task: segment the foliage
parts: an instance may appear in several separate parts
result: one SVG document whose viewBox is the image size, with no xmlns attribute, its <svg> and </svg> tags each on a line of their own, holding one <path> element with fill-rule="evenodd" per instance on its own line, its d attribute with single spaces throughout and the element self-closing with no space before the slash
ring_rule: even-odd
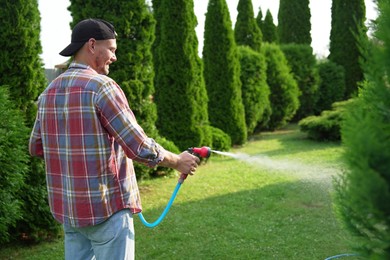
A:
<svg viewBox="0 0 390 260">
<path fill-rule="evenodd" d="M 346 108 L 347 105 L 353 101 L 351 100 L 345 101 L 337 102 L 332 105 L 333 110 L 324 110 L 320 116 L 310 116 L 303 119 L 299 121 L 300 131 L 308 133 L 308 138 L 318 141 L 340 141 L 341 137 L 341 128 L 343 121 Z"/>
<path fill-rule="evenodd" d="M 330 110 L 333 103 L 339 101 L 343 100 L 345 89 L 345 81 L 344 68 L 340 65 L 338 65 L 330 60 L 326 60 L 317 64 L 317 68 L 320 79 L 319 87 L 318 92 L 318 98 L 317 102 L 315 106 L 315 113 L 316 115 L 320 114 L 323 110 Z"/>
<path fill-rule="evenodd" d="M 2 8 L 0 15 L 3 24 L 0 29 L 0 36 L 2 40 L 0 44 L 0 57 L 2 61 L 0 64 L 0 72 L 2 76 L 0 79 L 0 85 L 7 86 L 10 94 L 9 100 L 15 105 L 15 109 L 20 110 L 23 114 L 25 124 L 28 128 L 32 127 L 36 113 L 36 106 L 34 102 L 45 87 L 46 83 L 44 72 L 43 64 L 39 55 L 42 51 L 40 40 L 40 17 L 37 0 L 19 0 L 17 1 L 0 1 Z M 14 229 L 10 233 L 13 239 L 18 239 L 22 238 L 34 241 L 38 241 L 45 238 L 45 234 L 50 233 L 55 236 L 58 230 L 48 231 L 48 226 L 53 228 L 57 227 L 57 223 L 51 216 L 49 208 L 47 204 L 47 194 L 45 182 L 44 164 L 40 159 L 34 158 L 30 158 L 28 164 L 28 171 L 25 175 L 24 184 L 17 194 L 16 202 L 23 203 L 21 207 L 22 213 L 22 218 L 18 219 Z M 18 137 L 25 141 L 25 149 L 27 149 L 28 138 L 22 135 Z M 11 159 L 13 155 L 7 154 Z M 38 192 L 39 196 L 34 195 Z"/>
<path fill-rule="evenodd" d="M 278 31 L 280 43 L 285 44 L 289 43 L 304 44 L 310 45 L 312 41 L 311 34 L 311 24 L 310 20 L 311 16 L 309 5 L 309 0 L 280 0 L 279 4 L 278 21 Z"/>
<path fill-rule="evenodd" d="M 262 33 L 263 35 L 263 16 L 262 12 L 261 7 L 259 7 L 257 15 L 255 19 L 256 21 L 256 23 L 258 27 Z"/>
<path fill-rule="evenodd" d="M 287 60 L 296 81 L 300 90 L 301 94 L 299 98 L 300 106 L 294 117 L 295 120 L 299 120 L 303 118 L 314 114 L 315 108 L 318 98 L 318 87 L 320 78 L 316 66 L 316 59 L 313 54 L 312 49 L 309 45 L 303 44 L 286 44 L 280 46 Z"/>
<path fill-rule="evenodd" d="M 4 22 L 0 28 L 0 38 L 2 39 L 0 43 L 0 73 L 3 77 L 0 77 L 0 85 L 9 86 L 10 95 L 10 99 L 15 103 L 16 107 L 25 113 L 26 126 L 31 127 L 35 118 L 35 107 L 33 103 L 44 88 L 46 84 L 43 65 L 42 61 L 39 55 L 42 51 L 40 40 L 40 16 L 38 8 L 38 2 L 35 0 L 20 0 L 14 1 L 0 0 L 2 8 L 0 15 L 0 20 Z"/>
<path fill-rule="evenodd" d="M 378 4 L 379 16 L 376 21 L 377 30 L 374 34 L 376 40 L 382 44 L 375 46 L 370 46 L 370 52 L 364 65 L 364 69 L 367 80 L 360 91 L 353 106 L 349 107 L 345 123 L 342 129 L 342 139 L 346 149 L 345 156 L 348 168 L 335 183 L 336 190 L 335 197 L 336 210 L 342 222 L 351 233 L 359 238 L 360 242 L 357 246 L 358 252 L 367 259 L 390 259 L 390 203 L 390 148 L 390 92 L 388 75 L 390 71 L 390 0 L 380 0 Z"/>
<path fill-rule="evenodd" d="M 114 26 L 117 33 L 117 61 L 110 65 L 110 76 L 120 85 L 126 96 L 130 106 L 137 120 L 147 135 L 156 139 L 160 138 L 159 133 L 156 127 L 157 114 L 156 105 L 153 100 L 154 88 L 153 82 L 154 76 L 152 53 L 152 45 L 154 40 L 155 24 L 154 17 L 143 0 L 125 1 L 111 1 L 109 6 L 105 6 L 97 1 L 82 1 L 72 0 L 69 9 L 73 18 L 72 27 L 82 20 L 91 17 L 104 19 L 111 22 Z M 151 175 L 155 174 L 156 169 L 151 169 L 136 162 L 134 164 L 136 174 L 138 179 L 147 178 Z M 172 172 L 167 167 L 164 172 Z"/>
<path fill-rule="evenodd" d="M 237 8 L 238 13 L 235 25 L 234 32 L 234 37 L 237 45 L 248 46 L 254 50 L 259 51 L 261 47 L 262 39 L 262 33 L 260 29 L 257 25 L 253 10 L 252 0 L 239 0 Z"/>
<path fill-rule="evenodd" d="M 358 85 L 364 78 L 361 62 L 364 47 L 359 43 L 367 41 L 365 22 L 365 5 L 364 0 L 341 0 L 337 1 L 332 1 L 332 5 L 331 9 L 332 15 L 331 25 L 329 54 L 328 58 L 332 61 L 344 67 L 345 73 L 345 92 L 342 98 L 347 99 L 356 95 L 357 93 Z"/>
<path fill-rule="evenodd" d="M 222 131 L 221 129 L 210 126 L 211 130 L 210 131 L 212 134 L 212 148 L 215 150 L 224 151 L 228 151 L 231 149 L 232 145 L 231 139 L 229 135 Z"/>
<path fill-rule="evenodd" d="M 273 17 L 270 11 L 271 10 L 267 10 L 266 15 L 262 24 L 261 30 L 262 30 L 263 37 L 263 41 L 266 42 L 273 43 L 277 43 L 279 42 L 277 28 L 275 24 L 274 25 Z"/>
<path fill-rule="evenodd" d="M 153 48 L 155 75 L 155 101 L 157 105 L 158 115 L 158 119 L 156 124 L 161 134 L 175 143 L 181 151 L 193 146 L 206 145 L 211 145 L 211 134 L 208 127 L 209 123 L 207 105 L 208 101 L 206 89 L 202 73 L 203 70 L 202 63 L 198 55 L 198 42 L 196 37 L 195 28 L 197 23 L 193 8 L 193 1 L 177 0 L 169 0 L 165 1 L 153 0 L 153 9 L 157 23 L 156 32 L 156 41 Z"/>
<path fill-rule="evenodd" d="M 263 52 L 256 52 L 248 47 L 243 46 L 239 46 L 238 49 L 241 71 L 240 77 L 242 84 L 242 98 L 245 110 L 245 116 L 248 135 L 252 135 L 259 122 L 264 121 L 268 121 L 268 118 L 264 118 L 264 111 L 271 109 L 269 100 L 270 90 L 269 86 L 267 85 L 266 72 L 266 64 L 265 57 Z"/>
<path fill-rule="evenodd" d="M 208 105 L 210 122 L 212 126 L 219 128 L 230 136 L 233 145 L 240 145 L 246 142 L 247 136 L 247 132 L 245 122 L 245 113 L 241 95 L 240 66 L 237 53 L 237 48 L 234 39 L 228 7 L 225 0 L 210 0 L 208 6 L 205 22 L 203 57 L 204 67 L 204 76 L 206 84 L 209 101 Z"/>
<path fill-rule="evenodd" d="M 269 121 L 265 128 L 272 130 L 279 128 L 287 124 L 293 117 L 299 107 L 299 98 L 300 92 L 297 83 L 292 74 L 286 58 L 284 54 L 278 45 L 270 43 L 266 43 L 264 47 L 267 66 L 267 83 L 271 90 L 270 99 L 272 113 Z"/>
<path fill-rule="evenodd" d="M 18 195 L 24 182 L 24 177 L 28 172 L 28 164 L 29 158 L 26 145 L 28 141 L 29 129 L 25 126 L 23 114 L 18 110 L 14 108 L 14 104 L 9 100 L 9 92 L 7 88 L 3 86 L 0 89 L 0 176 L 0 244 L 8 242 L 10 237 L 9 228 L 15 226 L 17 220 L 22 219 L 22 207 L 23 203 Z"/>
</svg>

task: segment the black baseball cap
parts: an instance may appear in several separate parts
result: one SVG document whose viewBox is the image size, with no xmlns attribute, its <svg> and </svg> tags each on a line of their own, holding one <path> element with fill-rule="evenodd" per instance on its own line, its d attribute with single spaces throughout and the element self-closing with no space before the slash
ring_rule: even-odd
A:
<svg viewBox="0 0 390 260">
<path fill-rule="evenodd" d="M 117 34 L 116 33 L 113 25 L 110 23 L 101 19 L 94 19 L 90 18 L 90 19 L 83 20 L 77 24 L 73 29 L 71 37 L 71 42 L 66 48 L 62 50 L 59 54 L 63 56 L 71 56 L 75 54 L 90 38 L 95 38 L 93 39 L 100 40 L 115 39 Z"/>
</svg>

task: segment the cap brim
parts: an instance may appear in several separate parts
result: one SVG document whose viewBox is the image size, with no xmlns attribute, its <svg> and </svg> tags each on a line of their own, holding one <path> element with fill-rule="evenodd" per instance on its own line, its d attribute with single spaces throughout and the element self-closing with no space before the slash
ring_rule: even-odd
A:
<svg viewBox="0 0 390 260">
<path fill-rule="evenodd" d="M 73 43 L 69 44 L 66 48 L 62 50 L 59 54 L 66 57 L 74 55 L 85 43 L 85 42 Z"/>
</svg>

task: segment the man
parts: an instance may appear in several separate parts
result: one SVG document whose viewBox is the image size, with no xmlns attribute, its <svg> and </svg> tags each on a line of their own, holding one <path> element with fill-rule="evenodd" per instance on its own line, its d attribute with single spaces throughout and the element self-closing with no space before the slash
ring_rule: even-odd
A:
<svg viewBox="0 0 390 260">
<path fill-rule="evenodd" d="M 31 155 L 43 157 L 46 165 L 46 175 L 49 203 L 54 218 L 63 224 L 65 236 L 65 259 L 134 259 L 134 230 L 132 214 L 142 212 L 141 203 L 132 160 L 154 167 L 158 165 L 175 169 L 183 174 L 193 174 L 199 162 L 198 158 L 186 152 L 177 155 L 167 151 L 146 135 L 137 122 L 120 87 L 108 76 L 110 64 L 116 61 L 116 35 L 113 25 L 103 20 L 95 19 L 86 19 L 77 24 L 72 31 L 71 42 L 60 54 L 64 56 L 73 56 L 73 61 L 67 70 L 53 81 L 40 96 L 38 102 L 38 111 L 34 127 L 30 138 L 29 149 Z"/>
</svg>

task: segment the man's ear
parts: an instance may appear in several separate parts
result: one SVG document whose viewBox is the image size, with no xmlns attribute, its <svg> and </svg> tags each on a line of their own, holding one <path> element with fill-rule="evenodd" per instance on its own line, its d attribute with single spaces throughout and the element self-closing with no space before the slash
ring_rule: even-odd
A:
<svg viewBox="0 0 390 260">
<path fill-rule="evenodd" d="M 88 50 L 93 53 L 94 53 L 96 44 L 96 40 L 94 38 L 90 38 L 88 41 Z"/>
</svg>

